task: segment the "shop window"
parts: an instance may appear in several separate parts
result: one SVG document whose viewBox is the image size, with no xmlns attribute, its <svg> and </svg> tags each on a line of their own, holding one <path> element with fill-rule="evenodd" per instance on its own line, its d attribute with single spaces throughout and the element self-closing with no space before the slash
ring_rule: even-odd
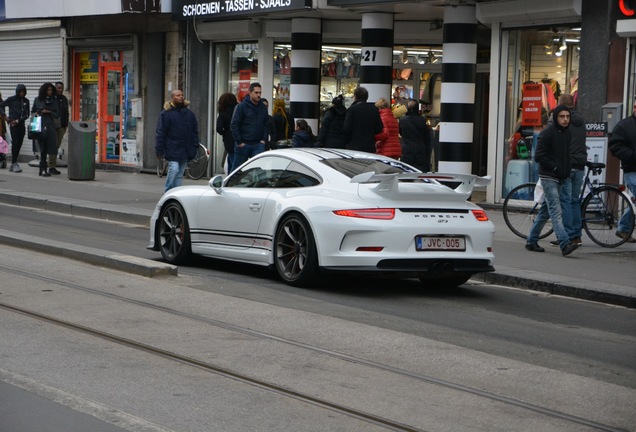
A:
<svg viewBox="0 0 636 432">
<path fill-rule="evenodd" d="M 504 155 L 504 176 L 501 194 L 504 198 L 510 190 L 521 183 L 538 180 L 538 168 L 533 158 L 539 133 L 546 127 L 551 110 L 556 107 L 559 97 L 563 94 L 572 95 L 576 105 L 578 94 L 578 84 L 580 28 L 559 26 L 549 28 L 513 30 L 506 32 L 504 39 L 508 41 L 506 96 L 506 117 Z"/>
</svg>

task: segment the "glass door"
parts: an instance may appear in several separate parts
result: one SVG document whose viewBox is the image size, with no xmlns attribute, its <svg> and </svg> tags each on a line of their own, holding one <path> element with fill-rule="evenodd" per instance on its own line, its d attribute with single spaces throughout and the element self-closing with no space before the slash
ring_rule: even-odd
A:
<svg viewBox="0 0 636 432">
<path fill-rule="evenodd" d="M 122 75 L 121 66 L 117 66 L 110 64 L 100 67 L 100 86 L 101 98 L 100 96 L 99 123 L 100 162 L 119 162 L 120 157 L 121 133 L 121 124 L 122 118 L 121 114 L 122 98 Z"/>
</svg>

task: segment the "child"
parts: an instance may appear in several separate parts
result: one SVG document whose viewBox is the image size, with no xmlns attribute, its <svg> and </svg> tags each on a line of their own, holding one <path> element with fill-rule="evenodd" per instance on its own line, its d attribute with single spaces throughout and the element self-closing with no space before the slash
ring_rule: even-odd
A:
<svg viewBox="0 0 636 432">
<path fill-rule="evenodd" d="M 292 147 L 315 147 L 315 137 L 312 132 L 311 128 L 308 124 L 306 120 L 302 119 L 296 121 L 295 131 L 292 137 Z"/>
</svg>

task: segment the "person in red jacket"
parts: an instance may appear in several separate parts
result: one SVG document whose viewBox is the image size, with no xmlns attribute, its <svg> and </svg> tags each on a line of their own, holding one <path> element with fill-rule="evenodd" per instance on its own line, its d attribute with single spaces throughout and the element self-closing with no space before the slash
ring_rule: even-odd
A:
<svg viewBox="0 0 636 432">
<path fill-rule="evenodd" d="M 379 154 L 397 159 L 401 157 L 402 151 L 399 136 L 399 128 L 397 120 L 393 114 L 388 101 L 384 98 L 380 98 L 375 104 L 379 111 L 383 126 L 383 130 L 379 133 L 375 135 L 376 145 L 376 153 Z"/>
</svg>

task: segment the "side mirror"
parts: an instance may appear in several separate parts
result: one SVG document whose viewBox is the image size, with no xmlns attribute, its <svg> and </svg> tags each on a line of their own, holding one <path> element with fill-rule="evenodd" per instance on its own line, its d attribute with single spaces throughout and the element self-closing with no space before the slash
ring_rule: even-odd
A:
<svg viewBox="0 0 636 432">
<path fill-rule="evenodd" d="M 222 192 L 223 180 L 223 176 L 219 175 L 216 175 L 209 180 L 209 186 L 214 189 L 217 194 L 221 194 Z"/>
</svg>

